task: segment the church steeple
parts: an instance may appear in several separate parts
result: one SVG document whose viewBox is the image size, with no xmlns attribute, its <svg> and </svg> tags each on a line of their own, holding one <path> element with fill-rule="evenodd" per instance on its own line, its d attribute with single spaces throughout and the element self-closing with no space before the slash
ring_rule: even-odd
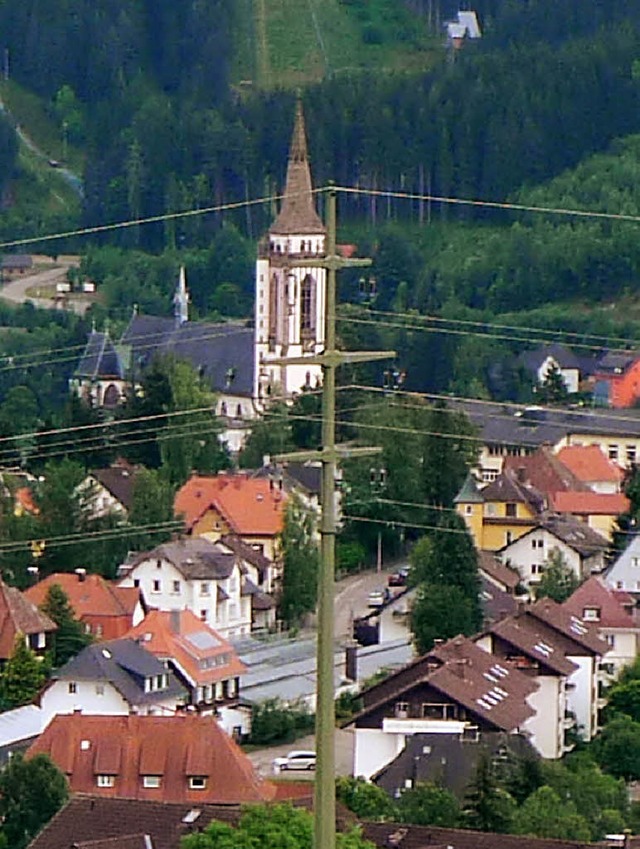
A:
<svg viewBox="0 0 640 849">
<path fill-rule="evenodd" d="M 174 315 L 177 328 L 189 320 L 188 310 L 189 300 L 189 295 L 186 286 L 186 275 L 184 266 L 181 265 L 178 283 L 176 289 L 173 300 L 174 308 Z"/>
<path fill-rule="evenodd" d="M 297 99 L 295 119 L 289 155 L 284 196 L 280 212 L 270 230 L 272 235 L 290 235 L 325 234 L 325 228 L 315 209 L 307 147 L 304 118 L 301 99 Z"/>
</svg>

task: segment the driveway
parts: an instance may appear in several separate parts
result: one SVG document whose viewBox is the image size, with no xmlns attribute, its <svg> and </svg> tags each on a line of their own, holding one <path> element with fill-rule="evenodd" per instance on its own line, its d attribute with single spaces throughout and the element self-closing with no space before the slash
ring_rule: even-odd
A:
<svg viewBox="0 0 640 849">
<path fill-rule="evenodd" d="M 385 566 L 380 573 L 374 570 L 361 573 L 346 578 L 336 583 L 334 611 L 335 609 L 335 629 L 336 639 L 342 640 L 351 638 L 353 620 L 370 612 L 367 602 L 369 593 L 374 590 L 387 588 L 388 576 L 402 566 L 407 564 L 405 560 Z"/>
<path fill-rule="evenodd" d="M 59 260 L 55 266 L 20 277 L 9 282 L 0 289 L 0 297 L 12 303 L 19 304 L 29 301 L 37 307 L 45 309 L 51 309 L 60 308 L 52 294 L 57 283 L 66 282 L 68 269 L 77 263 L 66 260 Z M 87 299 L 68 298 L 65 302 L 64 309 L 82 314 L 89 308 L 91 301 Z"/>
<path fill-rule="evenodd" d="M 286 755 L 290 751 L 299 749 L 304 750 L 315 750 L 315 739 L 313 735 L 308 735 L 291 743 L 262 749 L 250 753 L 249 757 L 259 774 L 266 778 L 274 776 L 272 763 L 275 758 Z M 354 736 L 352 730 L 336 728 L 335 739 L 336 776 L 347 776 L 352 775 L 354 743 Z M 279 772 L 277 778 L 295 780 L 312 780 L 315 773 L 300 770 Z"/>
</svg>

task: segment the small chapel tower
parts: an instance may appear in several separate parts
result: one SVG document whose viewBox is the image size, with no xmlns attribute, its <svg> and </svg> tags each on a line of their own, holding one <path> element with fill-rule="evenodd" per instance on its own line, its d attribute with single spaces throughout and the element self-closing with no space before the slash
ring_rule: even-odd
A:
<svg viewBox="0 0 640 849">
<path fill-rule="evenodd" d="M 185 267 L 181 266 L 177 285 L 173 300 L 174 310 L 174 315 L 176 327 L 180 327 L 181 325 L 186 323 L 189 319 L 188 311 L 189 307 L 189 296 L 186 285 L 186 276 Z"/>
<path fill-rule="evenodd" d="M 312 356 L 321 352 L 324 346 L 326 271 L 315 263 L 325 256 L 326 230 L 315 208 L 302 107 L 298 99 L 287 169 L 286 183 L 280 212 L 259 247 L 256 272 L 254 397 L 260 406 L 272 395 L 290 397 L 308 386 L 315 386 L 321 381 L 321 366 L 312 364 L 276 365 L 269 361 L 284 357 Z M 302 266 L 292 267 L 292 260 L 305 262 Z"/>
</svg>

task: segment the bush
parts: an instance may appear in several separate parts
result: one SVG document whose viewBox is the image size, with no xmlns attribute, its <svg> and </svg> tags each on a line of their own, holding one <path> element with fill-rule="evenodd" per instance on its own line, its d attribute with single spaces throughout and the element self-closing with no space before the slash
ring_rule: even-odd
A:
<svg viewBox="0 0 640 849">
<path fill-rule="evenodd" d="M 376 45 L 382 44 L 384 40 L 384 34 L 381 29 L 373 24 L 368 24 L 364 26 L 362 33 L 362 39 L 365 44 Z"/>
<path fill-rule="evenodd" d="M 252 716 L 252 728 L 249 742 L 256 745 L 273 745 L 292 741 L 299 737 L 312 732 L 315 726 L 315 717 L 303 702 L 292 705 L 286 705 L 276 698 L 267 700 L 253 707 Z"/>
</svg>

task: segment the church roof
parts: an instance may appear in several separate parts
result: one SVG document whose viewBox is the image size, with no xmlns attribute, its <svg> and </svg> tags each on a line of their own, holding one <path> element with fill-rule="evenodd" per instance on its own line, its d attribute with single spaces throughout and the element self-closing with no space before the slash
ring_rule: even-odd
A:
<svg viewBox="0 0 640 849">
<path fill-rule="evenodd" d="M 315 209 L 303 114 L 301 101 L 297 101 L 295 119 L 289 156 L 283 202 L 279 213 L 269 232 L 276 235 L 311 234 L 321 234 L 325 232 L 325 228 Z"/>
<path fill-rule="evenodd" d="M 155 355 L 172 355 L 191 364 L 213 391 L 242 396 L 251 396 L 253 391 L 253 330 L 238 323 L 185 322 L 177 327 L 173 319 L 138 315 L 134 315 L 121 339 L 121 345 L 130 346 L 131 354 L 129 366 L 137 376 L 146 369 Z"/>
<path fill-rule="evenodd" d="M 121 361 L 108 332 L 98 332 L 93 330 L 90 335 L 84 351 L 75 373 L 78 377 L 101 378 L 113 378 L 122 379 L 124 371 Z"/>
</svg>

